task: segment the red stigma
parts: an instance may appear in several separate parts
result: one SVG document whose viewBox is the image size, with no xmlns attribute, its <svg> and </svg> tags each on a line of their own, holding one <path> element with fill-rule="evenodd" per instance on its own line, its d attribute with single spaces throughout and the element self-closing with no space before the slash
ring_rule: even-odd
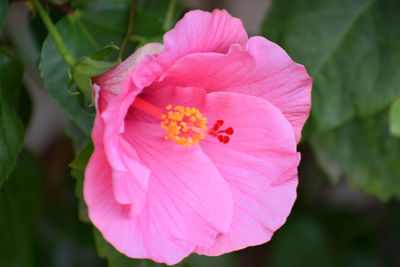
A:
<svg viewBox="0 0 400 267">
<path fill-rule="evenodd" d="M 231 139 L 227 136 L 219 135 L 217 137 L 219 142 L 223 143 L 224 144 L 228 143 L 230 140 Z"/>
<path fill-rule="evenodd" d="M 225 129 L 220 130 L 220 129 L 224 123 L 224 121 L 222 120 L 217 120 L 209 133 L 211 135 L 217 138 L 219 142 L 225 144 L 229 143 L 230 139 L 230 137 L 226 135 L 233 135 L 234 131 L 232 127 L 229 127 Z"/>
<path fill-rule="evenodd" d="M 214 125 L 213 128 L 214 131 L 217 131 L 224 123 L 224 121 L 222 120 L 217 120 Z"/>
<path fill-rule="evenodd" d="M 232 135 L 234 132 L 232 127 L 228 127 L 230 128 L 225 129 L 225 133 L 229 135 Z"/>
</svg>

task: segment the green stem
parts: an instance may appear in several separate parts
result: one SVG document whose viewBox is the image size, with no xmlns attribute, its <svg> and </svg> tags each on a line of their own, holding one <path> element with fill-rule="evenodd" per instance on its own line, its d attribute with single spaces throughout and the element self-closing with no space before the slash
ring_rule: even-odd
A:
<svg viewBox="0 0 400 267">
<path fill-rule="evenodd" d="M 76 60 L 69 52 L 59 33 L 48 15 L 38 0 L 32 0 L 32 1 L 38 12 L 45 26 L 49 32 L 49 33 L 53 39 L 63 59 L 68 66 L 68 67 L 73 68 L 76 62 Z"/>
<path fill-rule="evenodd" d="M 130 39 L 132 32 L 133 28 L 134 16 L 135 6 L 136 4 L 136 0 L 132 0 L 131 3 L 129 17 L 129 22 L 127 32 L 124 40 L 121 47 L 118 58 L 118 61 L 121 62 L 122 57 L 125 50 L 126 46 Z"/>
<path fill-rule="evenodd" d="M 172 21 L 175 9 L 176 1 L 177 0 L 170 0 L 166 15 L 163 27 L 164 27 L 164 30 L 167 31 L 172 27 Z"/>
</svg>

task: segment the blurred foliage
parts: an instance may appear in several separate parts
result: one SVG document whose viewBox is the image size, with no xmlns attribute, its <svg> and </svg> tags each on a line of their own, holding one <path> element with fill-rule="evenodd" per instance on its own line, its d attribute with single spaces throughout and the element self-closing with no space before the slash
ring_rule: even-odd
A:
<svg viewBox="0 0 400 267">
<path fill-rule="evenodd" d="M 0 189 L 0 266 L 34 266 L 35 259 L 33 239 L 33 233 L 37 218 L 37 213 L 42 200 L 41 182 L 41 172 L 35 159 L 28 151 L 23 151 L 20 156 L 16 167 L 9 178 Z"/>
<path fill-rule="evenodd" d="M 312 138 L 311 143 L 320 164 L 333 181 L 338 181 L 341 176 L 345 175 L 349 180 L 350 186 L 363 188 L 366 193 L 373 194 L 383 200 L 387 200 L 391 197 L 395 197 L 400 198 L 400 139 L 392 136 L 389 131 L 387 110 L 376 115 L 362 119 L 358 118 L 351 121 L 336 129 L 325 133 L 319 134 Z"/>
<path fill-rule="evenodd" d="M 376 196 L 383 200 L 387 200 L 392 197 L 400 197 L 400 176 L 399 161 L 400 141 L 389 134 L 388 108 L 400 94 L 400 32 L 398 26 L 400 22 L 400 2 L 396 0 L 357 0 L 353 1 L 341 0 L 337 1 L 321 0 L 276 0 L 273 4 L 263 24 L 263 34 L 283 47 L 295 61 L 305 65 L 313 79 L 312 104 L 311 114 L 305 128 L 305 138 L 315 135 L 311 143 L 322 167 L 333 181 L 337 181 L 341 176 L 346 176 L 353 187 L 361 187 L 368 193 Z M 396 114 L 396 106 L 392 106 L 391 129 L 395 132 L 400 118 Z"/>
<path fill-rule="evenodd" d="M 19 96 L 19 89 L 21 86 L 23 76 L 24 68 L 22 61 L 17 55 L 10 50 L 2 47 L 0 47 L 0 148 L 0 187 L 16 164 L 17 158 L 23 144 L 24 134 L 24 128 L 23 123 L 17 113 L 16 108 Z"/>
</svg>

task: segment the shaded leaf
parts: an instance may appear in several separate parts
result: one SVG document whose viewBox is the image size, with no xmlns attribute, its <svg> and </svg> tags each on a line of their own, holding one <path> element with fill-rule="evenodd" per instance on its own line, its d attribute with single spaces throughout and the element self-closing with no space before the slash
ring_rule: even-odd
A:
<svg viewBox="0 0 400 267">
<path fill-rule="evenodd" d="M 28 152 L 23 150 L 19 159 L 16 167 L 10 175 L 10 178 L 0 189 L 0 266 L 34 266 L 34 239 L 33 231 L 35 228 L 35 221 L 42 198 L 41 185 L 41 173 L 37 160 Z"/>
<path fill-rule="evenodd" d="M 5 180 L 15 165 L 17 160 L 18 155 L 22 147 L 24 138 L 24 129 L 22 120 L 18 117 L 15 109 L 23 76 L 23 64 L 19 57 L 9 50 L 4 48 L 0 48 L 0 186 Z"/>
<path fill-rule="evenodd" d="M 392 136 L 389 131 L 389 125 L 387 113 L 384 111 L 376 115 L 366 119 L 356 119 L 334 130 L 314 136 L 311 141 L 313 149 L 321 166 L 329 175 L 332 180 L 336 181 L 343 175 L 348 179 L 350 184 L 356 188 L 362 188 L 366 193 L 374 195 L 383 200 L 387 200 L 392 197 L 400 198 L 400 139 Z"/>
<path fill-rule="evenodd" d="M 357 116 L 369 116 L 387 107 L 400 92 L 400 32 L 397 27 L 400 23 L 400 2 L 396 0 L 356 0 L 352 1 L 342 0 L 333 1 L 327 0 L 275 0 L 263 24 L 263 35 L 281 45 L 295 61 L 305 65 L 309 73 L 314 79 L 311 117 L 307 124 L 306 135 L 335 127 Z"/>
</svg>

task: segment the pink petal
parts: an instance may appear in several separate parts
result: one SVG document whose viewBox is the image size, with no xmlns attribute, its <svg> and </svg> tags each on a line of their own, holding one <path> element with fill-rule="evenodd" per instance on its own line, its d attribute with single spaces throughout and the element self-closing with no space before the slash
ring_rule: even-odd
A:
<svg viewBox="0 0 400 267">
<path fill-rule="evenodd" d="M 141 88 L 149 85 L 156 80 L 170 67 L 179 59 L 191 53 L 207 52 L 226 53 L 232 44 L 238 44 L 244 47 L 248 40 L 247 34 L 243 27 L 241 20 L 234 18 L 224 10 L 215 10 L 211 13 L 199 10 L 195 10 L 186 13 L 184 17 L 177 23 L 175 27 L 164 35 L 164 41 L 165 47 L 162 53 L 157 56 L 149 56 L 145 58 L 143 63 L 140 64 L 134 74 L 134 81 L 137 86 Z"/>
<path fill-rule="evenodd" d="M 184 17 L 176 24 L 175 28 L 165 34 L 164 39 L 165 49 L 160 57 L 169 61 L 170 64 L 182 57 L 191 53 L 206 52 L 226 53 L 231 45 L 235 43 L 239 44 L 244 47 L 248 41 L 248 37 L 240 19 L 232 17 L 229 13 L 224 10 L 215 10 L 211 13 L 199 10 L 195 10 L 186 13 Z"/>
<path fill-rule="evenodd" d="M 230 126 L 235 129 L 229 143 L 225 144 L 218 143 L 215 139 L 211 138 L 200 144 L 203 150 L 215 165 L 229 185 L 233 195 L 234 207 L 232 224 L 229 233 L 219 235 L 214 245 L 205 252 L 206 255 L 217 255 L 246 247 L 260 244 L 269 240 L 274 232 L 284 223 L 290 211 L 296 197 L 297 175 L 297 167 L 301 156 L 296 151 L 296 144 L 290 123 L 276 107 L 261 98 L 234 93 L 217 92 L 207 94 L 205 107 L 207 119 L 212 122 L 220 118 L 224 120 L 224 126 Z"/>
<path fill-rule="evenodd" d="M 104 129 L 104 125 L 100 116 L 96 116 L 94 128 L 92 135 L 95 148 L 94 152 L 90 159 L 85 172 L 84 189 L 84 198 L 87 205 L 90 219 L 93 223 L 101 232 L 106 240 L 112 244 L 116 249 L 130 257 L 139 258 L 150 258 L 159 262 L 165 262 L 171 264 L 177 263 L 193 251 L 195 245 L 188 242 L 177 240 L 170 240 L 174 229 L 181 225 L 173 225 L 173 222 L 180 222 L 178 218 L 171 218 L 171 213 L 169 208 L 158 210 L 160 204 L 151 200 L 155 198 L 152 194 L 148 196 L 148 201 L 140 216 L 132 217 L 131 205 L 124 205 L 117 202 L 114 196 L 112 180 L 112 169 L 105 156 L 102 134 Z M 150 183 L 152 188 L 151 193 L 157 194 L 156 190 L 162 190 Z M 168 225 L 161 223 L 172 219 L 172 228 Z"/>
<path fill-rule="evenodd" d="M 114 245 L 116 249 L 130 257 L 139 258 L 148 258 L 169 264 L 175 264 L 194 251 L 201 253 L 213 243 L 217 234 L 221 232 L 225 233 L 229 230 L 232 214 L 232 196 L 226 183 L 213 165 L 201 151 L 200 147 L 186 148 L 164 140 L 162 131 L 158 125 L 129 121 L 126 127 L 127 140 L 136 147 L 139 154 L 152 171 L 149 181 L 146 203 L 141 213 L 136 216 L 132 217 L 129 205 L 120 204 L 114 199 L 111 178 L 112 171 L 101 145 L 101 139 L 96 138 L 95 151 L 90 160 L 85 173 L 84 196 L 88 207 L 90 219 L 101 232 L 107 241 Z"/>
<path fill-rule="evenodd" d="M 174 84 L 178 86 L 192 86 L 206 89 L 208 92 L 217 91 L 229 91 L 262 97 L 279 108 L 292 125 L 298 143 L 301 137 L 301 130 L 309 114 L 310 108 L 312 80 L 307 74 L 303 66 L 293 62 L 283 49 L 262 37 L 254 37 L 249 40 L 246 50 L 237 44 L 232 45 L 227 54 L 207 53 L 192 54 L 180 59 L 160 78 L 163 84 Z"/>
<path fill-rule="evenodd" d="M 156 54 L 161 52 L 163 48 L 163 45 L 158 43 L 149 43 L 139 49 L 125 60 L 111 70 L 99 76 L 92 79 L 93 85 L 94 83 L 94 88 L 98 87 L 103 90 L 102 94 L 102 98 L 99 106 L 99 110 L 102 111 L 113 98 L 121 92 L 123 80 L 126 78 L 129 73 L 145 55 L 151 55 Z"/>
</svg>

